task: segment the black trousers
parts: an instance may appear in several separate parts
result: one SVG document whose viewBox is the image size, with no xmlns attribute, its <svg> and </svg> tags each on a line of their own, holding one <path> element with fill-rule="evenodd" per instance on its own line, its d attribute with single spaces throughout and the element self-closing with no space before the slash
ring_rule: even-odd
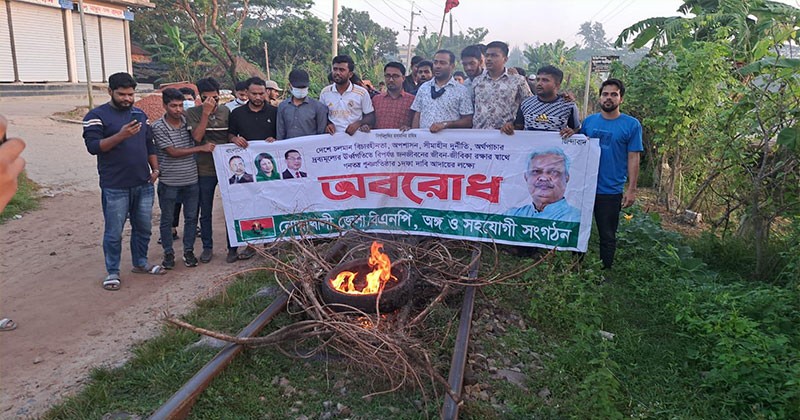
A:
<svg viewBox="0 0 800 420">
<path fill-rule="evenodd" d="M 609 269 L 612 267 L 616 248 L 616 234 L 619 223 L 619 215 L 621 210 L 622 194 L 597 194 L 595 199 L 594 210 L 594 214 L 599 236 L 599 253 L 604 269 Z"/>
</svg>

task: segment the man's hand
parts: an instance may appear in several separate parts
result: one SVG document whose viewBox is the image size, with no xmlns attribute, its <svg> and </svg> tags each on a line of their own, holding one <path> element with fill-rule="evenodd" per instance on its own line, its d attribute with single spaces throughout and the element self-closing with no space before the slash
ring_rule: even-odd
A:
<svg viewBox="0 0 800 420">
<path fill-rule="evenodd" d="M 0 149 L 0 212 L 2 212 L 6 205 L 16 193 L 18 176 L 22 171 L 25 166 L 25 160 L 20 156 L 25 147 L 25 143 L 20 138 L 11 138 L 4 142 L 1 140 L 6 138 L 6 134 L 7 120 L 2 116 L 0 116 Z"/>
<path fill-rule="evenodd" d="M 336 130 L 335 124 L 329 123 L 326 125 L 325 132 L 331 135 L 335 134 Z"/>
<path fill-rule="evenodd" d="M 266 141 L 269 143 L 272 143 L 276 141 L 276 138 L 272 137 L 268 137 L 267 139 L 266 137 Z"/>
<path fill-rule="evenodd" d="M 232 138 L 232 142 L 237 146 L 243 148 L 247 148 L 249 144 L 248 144 L 247 140 L 240 136 L 236 136 Z"/>
<path fill-rule="evenodd" d="M 514 135 L 514 127 L 513 123 L 509 122 L 507 122 L 501 127 L 500 131 L 505 134 L 510 135 Z"/>
<path fill-rule="evenodd" d="M 626 208 L 630 207 L 634 204 L 636 197 L 636 190 L 634 189 L 629 189 L 624 193 L 622 203 L 622 208 Z"/>
<path fill-rule="evenodd" d="M 575 132 L 572 128 L 568 127 L 564 127 L 566 128 L 561 129 L 559 133 L 562 138 L 566 139 L 570 137 L 575 134 Z"/>
<path fill-rule="evenodd" d="M 513 75 L 517 75 L 519 74 L 516 68 L 512 67 L 508 67 L 507 70 L 508 74 Z"/>
<path fill-rule="evenodd" d="M 142 125 L 138 120 L 133 120 L 122 127 L 119 134 L 123 139 L 127 139 L 137 134 L 141 129 Z"/>
<path fill-rule="evenodd" d="M 371 128 L 370 127 L 370 126 L 366 124 L 362 124 L 359 128 L 359 131 L 367 133 L 369 133 Z"/>
<path fill-rule="evenodd" d="M 356 122 L 350 124 L 346 127 L 345 132 L 349 135 L 354 135 L 356 131 L 358 131 L 361 127 L 362 123 L 360 121 L 356 121 Z"/>
<path fill-rule="evenodd" d="M 447 122 L 441 122 L 439 123 L 435 123 L 430 126 L 430 132 L 432 133 L 436 133 L 446 128 L 447 128 Z"/>
<path fill-rule="evenodd" d="M 563 92 L 562 91 L 561 95 L 567 103 L 568 102 L 575 102 L 576 97 L 575 96 L 572 92 L 565 92 L 567 91 Z"/>
<path fill-rule="evenodd" d="M 212 153 L 215 147 L 215 144 L 209 142 L 198 146 L 201 152 L 203 152 Z"/>
<path fill-rule="evenodd" d="M 216 100 L 212 97 L 210 96 L 206 98 L 206 99 L 202 104 L 202 113 L 207 117 L 211 115 L 214 111 L 217 105 L 217 104 Z"/>
<path fill-rule="evenodd" d="M 399 128 L 400 131 L 403 132 L 407 131 L 411 129 L 411 127 L 407 125 L 401 125 Z"/>
<path fill-rule="evenodd" d="M 160 174 L 160 170 L 158 169 L 156 169 L 152 171 L 149 178 L 149 183 L 154 184 L 158 178 Z"/>
</svg>

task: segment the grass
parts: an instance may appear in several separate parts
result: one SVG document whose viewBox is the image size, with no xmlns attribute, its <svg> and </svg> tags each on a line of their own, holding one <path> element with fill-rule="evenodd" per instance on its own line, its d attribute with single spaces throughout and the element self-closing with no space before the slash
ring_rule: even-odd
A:
<svg viewBox="0 0 800 420">
<path fill-rule="evenodd" d="M 579 267 L 570 253 L 561 253 L 523 275 L 515 284 L 484 287 L 477 296 L 469 356 L 471 369 L 465 384 L 488 391 L 484 396 L 470 392 L 459 413 L 464 419 L 593 418 L 673 418 L 679 419 L 800 418 L 800 315 L 800 288 L 745 281 L 732 270 L 715 270 L 703 260 L 713 260 L 713 267 L 733 267 L 741 252 L 721 249 L 715 255 L 713 245 L 700 246 L 703 259 L 698 258 L 680 236 L 661 230 L 655 219 L 639 212 L 631 222 L 623 222 L 613 281 L 603 283 L 595 253 L 591 250 Z M 202 396 L 192 411 L 191 418 L 322 418 L 328 405 L 344 404 L 351 413 L 338 416 L 362 419 L 413 419 L 438 417 L 442 401 L 441 388 L 411 389 L 362 399 L 363 395 L 388 387 L 380 378 L 363 375 L 357 367 L 331 360 L 294 360 L 270 348 L 245 350 Z M 166 327 L 163 335 L 135 348 L 135 358 L 120 369 L 95 371 L 86 390 L 46 413 L 44 419 L 97 419 L 110 412 L 121 411 L 147 416 L 216 353 L 210 350 L 184 350 L 198 336 Z M 202 302 L 187 318 L 192 323 L 230 332 L 238 331 L 270 302 L 269 298 L 250 298 L 255 291 L 271 282 L 266 275 L 252 274 L 237 280 L 224 294 Z M 432 313 L 428 323 L 436 327 L 435 365 L 444 376 L 448 371 L 461 297 L 455 297 Z M 497 376 L 490 366 L 499 369 L 517 367 L 526 376 L 525 390 Z M 266 329 L 271 331 L 294 320 L 283 313 Z M 501 263 L 508 268 L 520 265 L 520 259 L 502 253 Z M 603 338 L 601 331 L 614 334 L 612 339 Z"/>
<path fill-rule="evenodd" d="M 6 207 L 0 214 L 0 224 L 16 215 L 38 208 L 38 197 L 35 195 L 38 188 L 37 184 L 30 180 L 23 171 L 18 177 L 18 190 Z"/>
</svg>

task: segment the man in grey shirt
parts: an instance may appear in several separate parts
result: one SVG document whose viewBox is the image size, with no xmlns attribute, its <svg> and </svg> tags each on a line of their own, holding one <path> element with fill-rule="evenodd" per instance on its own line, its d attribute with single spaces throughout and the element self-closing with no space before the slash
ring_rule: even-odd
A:
<svg viewBox="0 0 800 420">
<path fill-rule="evenodd" d="M 325 133 L 327 122 L 328 107 L 317 100 L 308 97 L 309 76 L 307 72 L 301 69 L 293 69 L 289 75 L 289 81 L 291 88 L 291 96 L 279 104 L 277 114 L 277 140 Z"/>
</svg>

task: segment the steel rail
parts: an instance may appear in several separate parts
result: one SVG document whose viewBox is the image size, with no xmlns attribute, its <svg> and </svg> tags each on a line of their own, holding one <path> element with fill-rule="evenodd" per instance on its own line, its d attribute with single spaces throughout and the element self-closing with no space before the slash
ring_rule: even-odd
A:
<svg viewBox="0 0 800 420">
<path fill-rule="evenodd" d="M 461 312 L 457 336 L 448 379 L 448 382 L 451 392 L 446 393 L 444 402 L 441 414 L 441 418 L 445 420 L 454 420 L 458 418 L 459 407 L 459 403 L 450 393 L 454 393 L 460 401 L 467 358 L 467 351 L 473 312 L 475 295 L 477 286 L 466 286 Z M 473 263 L 470 268 L 469 275 L 470 279 L 477 279 L 478 273 L 480 266 L 479 251 L 475 250 L 472 254 Z"/>
</svg>

